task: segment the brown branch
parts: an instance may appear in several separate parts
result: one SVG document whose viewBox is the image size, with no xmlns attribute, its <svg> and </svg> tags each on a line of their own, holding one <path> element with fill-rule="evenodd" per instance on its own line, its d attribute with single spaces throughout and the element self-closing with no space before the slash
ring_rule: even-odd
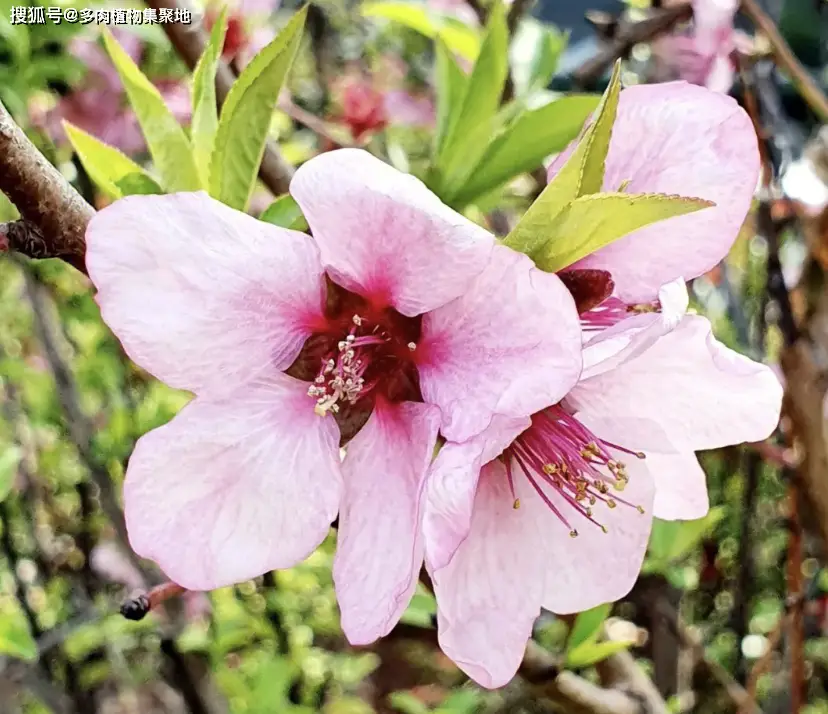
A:
<svg viewBox="0 0 828 714">
<path fill-rule="evenodd" d="M 658 36 L 671 30 L 677 24 L 692 18 L 691 4 L 687 2 L 659 10 L 653 17 L 628 25 L 621 24 L 616 34 L 597 55 L 584 63 L 572 74 L 576 84 L 583 87 L 589 86 L 601 77 L 613 64 L 617 59 L 626 57 L 633 47 L 637 44 L 650 41 Z"/>
<path fill-rule="evenodd" d="M 194 69 L 207 44 L 207 37 L 199 25 L 187 25 L 180 23 L 164 23 L 162 27 L 179 55 L 190 69 Z M 287 193 L 294 170 L 282 157 L 274 143 L 268 140 L 259 170 L 259 176 L 262 181 L 275 196 Z M 234 73 L 224 62 L 220 60 L 216 76 L 216 90 L 219 106 L 223 103 L 236 77 Z M 182 7 L 174 0 L 147 0 L 146 5 L 157 10 L 163 9 L 178 9 Z"/>
<path fill-rule="evenodd" d="M 817 83 L 800 63 L 771 18 L 760 6 L 756 0 L 741 0 L 741 10 L 765 36 L 772 48 L 776 62 L 790 77 L 807 103 L 823 122 L 828 122 L 828 98 Z"/>
<path fill-rule="evenodd" d="M 15 205 L 24 220 L 2 225 L 0 233 L 10 249 L 35 258 L 61 258 L 84 273 L 85 240 L 84 236 L 87 225 L 95 211 L 69 183 L 57 169 L 40 153 L 14 121 L 4 106 L 0 102 L 0 189 Z"/>
</svg>

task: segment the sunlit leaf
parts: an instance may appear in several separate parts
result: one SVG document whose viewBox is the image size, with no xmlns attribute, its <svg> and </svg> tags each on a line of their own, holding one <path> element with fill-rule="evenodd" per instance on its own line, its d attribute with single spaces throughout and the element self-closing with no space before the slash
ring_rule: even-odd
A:
<svg viewBox="0 0 828 714">
<path fill-rule="evenodd" d="M 636 643 L 632 641 L 623 641 L 610 640 L 601 642 L 588 642 L 573 650 L 567 652 L 565 663 L 568 668 L 577 669 L 589 667 L 599 662 L 616 653 L 627 649 Z"/>
<path fill-rule="evenodd" d="M 17 608 L 0 613 L 0 654 L 5 654 L 20 659 L 31 661 L 36 661 L 38 657 L 37 645 L 32 636 L 22 611 Z"/>
<path fill-rule="evenodd" d="M 586 129 L 578 144 L 561 169 L 523 216 L 505 240 L 506 245 L 532 256 L 550 239 L 548 234 L 557 217 L 569 203 L 579 197 L 601 191 L 605 161 L 621 88 L 619 60 L 616 64 L 608 86 L 595 113 L 595 118 Z"/>
<path fill-rule="evenodd" d="M 692 213 L 715 204 L 703 199 L 654 194 L 602 193 L 583 196 L 574 200 L 558 214 L 555 221 L 546 231 L 544 245 L 533 256 L 538 267 L 549 272 L 557 272 L 618 239 L 640 228 L 672 217 Z"/>
<path fill-rule="evenodd" d="M 691 521 L 666 521 L 655 518 L 649 542 L 650 570 L 661 572 L 669 565 L 678 561 L 687 556 L 715 526 L 726 515 L 723 507 L 715 507 L 710 509 L 709 513 L 703 518 Z"/>
<path fill-rule="evenodd" d="M 186 134 L 164 101 L 159 91 L 147 78 L 114 38 L 105 26 L 102 31 L 107 50 L 121 78 L 130 103 L 137 117 L 162 183 L 165 189 L 171 192 L 197 190 L 201 188 L 198 173 Z"/>
<path fill-rule="evenodd" d="M 607 603 L 595 607 L 589 610 L 579 613 L 576 618 L 569 635 L 567 642 L 567 651 L 571 651 L 581 646 L 595 641 L 601 633 L 601 627 L 611 612 L 612 604 Z"/>
<path fill-rule="evenodd" d="M 134 195 L 159 195 L 164 193 L 163 189 L 149 176 L 145 173 L 132 173 L 125 176 L 116 183 L 117 187 L 121 192 L 123 196 Z"/>
<path fill-rule="evenodd" d="M 480 36 L 478 30 L 424 5 L 407 2 L 368 2 L 361 5 L 362 16 L 384 18 L 409 28 L 429 38 L 433 39 L 439 36 L 450 50 L 467 60 L 472 61 L 476 58 L 480 50 Z"/>
<path fill-rule="evenodd" d="M 436 124 L 433 156 L 439 156 L 449 131 L 456 122 L 461 109 L 467 78 L 455 60 L 453 54 L 441 39 L 437 37 L 436 49 Z"/>
<path fill-rule="evenodd" d="M 209 41 L 195 68 L 192 81 L 193 111 L 191 125 L 191 137 L 193 154 L 198 169 L 202 184 L 206 188 L 209 184 L 209 169 L 218 123 L 218 117 L 215 80 L 227 27 L 227 8 L 223 7 L 212 29 Z"/>
<path fill-rule="evenodd" d="M 510 48 L 510 62 L 516 95 L 522 96 L 539 89 L 547 87 L 555 72 L 561 55 L 565 49 L 568 41 L 568 34 L 562 32 L 555 27 L 527 16 L 520 22 Z"/>
<path fill-rule="evenodd" d="M 106 144 L 79 128 L 64 120 L 63 127 L 72 146 L 91 180 L 105 193 L 109 196 L 116 199 L 137 191 L 124 191 L 124 187 L 119 185 L 128 176 L 142 176 L 157 185 L 139 165 L 115 148 Z"/>
<path fill-rule="evenodd" d="M 233 208 L 245 210 L 254 187 L 264 150 L 272 113 L 283 84 L 300 44 L 307 11 L 306 4 L 289 22 L 276 38 L 256 55 L 233 85 L 222 108 L 210 166 L 210 194 Z"/>
</svg>

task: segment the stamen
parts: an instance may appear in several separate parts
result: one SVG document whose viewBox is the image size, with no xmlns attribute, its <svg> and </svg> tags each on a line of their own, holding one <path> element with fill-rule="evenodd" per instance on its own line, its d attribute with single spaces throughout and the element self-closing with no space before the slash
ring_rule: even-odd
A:
<svg viewBox="0 0 828 714">
<path fill-rule="evenodd" d="M 515 509 L 521 504 L 515 492 L 513 463 L 518 466 L 542 501 L 569 530 L 572 537 L 577 536 L 577 530 L 572 527 L 565 513 L 561 510 L 564 503 L 579 515 L 608 533 L 608 528 L 594 518 L 593 507 L 602 502 L 611 511 L 621 505 L 634 508 L 644 514 L 642 507 L 610 494 L 611 490 L 623 491 L 629 480 L 624 463 L 613 457 L 610 449 L 645 459 L 644 454 L 599 439 L 561 406 L 557 405 L 532 416 L 532 424 L 504 453 L 503 458 L 507 478 Z M 561 501 L 555 502 L 550 498 L 550 489 Z"/>
</svg>

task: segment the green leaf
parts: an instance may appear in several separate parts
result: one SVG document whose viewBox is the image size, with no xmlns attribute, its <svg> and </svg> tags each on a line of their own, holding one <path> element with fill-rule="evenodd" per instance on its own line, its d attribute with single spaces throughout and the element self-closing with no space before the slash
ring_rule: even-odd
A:
<svg viewBox="0 0 828 714">
<path fill-rule="evenodd" d="M 460 107 L 447 129 L 435 162 L 441 196 L 446 202 L 460 188 L 465 178 L 474 168 L 483 154 L 496 127 L 495 120 L 508 71 L 508 32 L 504 5 L 498 0 L 492 6 L 484 40 L 477 60 L 464 86 Z"/>
<path fill-rule="evenodd" d="M 149 176 L 145 173 L 132 173 L 125 176 L 116 183 L 117 187 L 123 196 L 134 195 L 159 195 L 164 193 L 163 189 Z"/>
<path fill-rule="evenodd" d="M 671 564 L 687 556 L 715 526 L 725 515 L 724 507 L 713 507 L 704 518 L 691 521 L 666 521 L 658 519 L 654 519 L 649 545 L 650 565 L 651 569 L 658 572 L 662 572 Z"/>
<path fill-rule="evenodd" d="M 545 158 L 564 149 L 577 135 L 584 123 L 597 106 L 600 98 L 596 95 L 572 95 L 557 100 L 538 108 L 523 112 L 492 141 L 479 163 L 454 199 L 454 204 L 462 206 L 498 187 L 520 174 L 541 166 Z"/>
<path fill-rule="evenodd" d="M 102 142 L 93 136 L 68 122 L 64 121 L 63 126 L 67 136 L 73 148 L 90 178 L 102 191 L 111 197 L 117 199 L 127 194 L 119 184 L 128 176 L 142 176 L 152 183 L 157 185 L 140 166 L 118 150 Z"/>
<path fill-rule="evenodd" d="M 227 7 L 224 6 L 212 30 L 209 41 L 195 68 L 193 75 L 193 110 L 191 126 L 191 136 L 194 159 L 200 175 L 202 186 L 206 188 L 209 184 L 209 169 L 218 123 L 218 116 L 215 80 L 223 46 L 227 27 Z"/>
<path fill-rule="evenodd" d="M 597 643 L 589 642 L 567 653 L 565 663 L 567 668 L 576 669 L 582 669 L 593 665 L 616 653 L 627 649 L 636 643 L 632 641 L 622 641 L 610 640 Z"/>
<path fill-rule="evenodd" d="M 37 645 L 32 636 L 24 616 L 18 605 L 15 609 L 0 613 L 0 653 L 28 661 L 36 661 L 38 657 Z"/>
<path fill-rule="evenodd" d="M 538 267 L 549 272 L 557 272 L 618 239 L 642 227 L 676 216 L 688 214 L 714 205 L 710 200 L 655 194 L 600 193 L 583 196 L 574 200 L 561 211 L 546 232 L 544 246 L 533 256 Z"/>
<path fill-rule="evenodd" d="M 570 632 L 567 644 L 567 651 L 571 651 L 583 645 L 596 641 L 600 634 L 602 625 L 609 615 L 612 607 L 612 603 L 607 603 L 595 607 L 591 609 L 578 614 Z"/>
<path fill-rule="evenodd" d="M 262 213 L 259 217 L 260 220 L 285 228 L 301 231 L 306 231 L 309 227 L 302 213 L 301 209 L 294 199 L 288 193 L 274 200 Z"/>
<path fill-rule="evenodd" d="M 442 151 L 445 139 L 452 126 L 456 123 L 462 104 L 467 78 L 455 60 L 451 51 L 438 36 L 436 43 L 436 127 L 435 133 L 433 155 L 438 156 Z"/>
<path fill-rule="evenodd" d="M 6 446 L 0 455 L 0 503 L 4 500 L 11 491 L 17 471 L 18 466 L 22 458 L 23 454 L 22 450 L 16 446 Z"/>
<path fill-rule="evenodd" d="M 254 187 L 276 101 L 301 40 L 307 9 L 306 4 L 288 23 L 275 39 L 263 49 L 245 68 L 230 90 L 222 109 L 210 165 L 210 194 L 233 208 L 245 210 Z"/>
<path fill-rule="evenodd" d="M 552 25 L 548 25 L 528 16 L 520 22 L 510 47 L 510 62 L 516 95 L 520 97 L 548 86 L 556 70 L 560 57 L 567 45 L 569 36 Z"/>
<path fill-rule="evenodd" d="M 601 191 L 605 161 L 621 88 L 620 81 L 620 60 L 615 66 L 608 86 L 595 113 L 595 118 L 585 130 L 580 141 L 564 165 L 506 238 L 505 244 L 532 257 L 549 239 L 547 234 L 559 215 L 568 204 L 579 197 Z"/>
<path fill-rule="evenodd" d="M 166 105 L 158 90 L 147 78 L 114 38 L 105 26 L 102 31 L 106 48 L 122 80 L 129 100 L 138 120 L 164 188 L 169 192 L 197 190 L 201 188 L 197 170 L 186 134 Z"/>
<path fill-rule="evenodd" d="M 421 4 L 405 2 L 366 2 L 361 7 L 362 16 L 384 18 L 409 28 L 431 39 L 440 37 L 448 48 L 470 62 L 476 59 L 480 50 L 480 36 L 478 30 L 467 25 L 446 14 L 438 12 Z"/>
</svg>

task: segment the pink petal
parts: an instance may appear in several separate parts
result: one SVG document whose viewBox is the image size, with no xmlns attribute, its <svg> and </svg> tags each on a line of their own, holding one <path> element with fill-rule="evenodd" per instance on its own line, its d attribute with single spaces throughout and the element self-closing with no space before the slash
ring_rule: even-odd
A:
<svg viewBox="0 0 828 714">
<path fill-rule="evenodd" d="M 289 189 L 301 207 L 320 247 L 323 263 L 337 283 L 382 305 L 392 304 L 402 315 L 413 316 L 432 310 L 461 295 L 488 263 L 494 241 L 489 233 L 446 206 L 416 178 L 402 173 L 362 150 L 343 149 L 318 155 L 297 170 Z"/>
<path fill-rule="evenodd" d="M 625 190 L 631 193 L 656 192 L 703 198 L 715 202 L 716 206 L 691 214 L 671 218 L 636 231 L 577 263 L 575 267 L 604 269 L 610 272 L 616 284 L 616 294 L 625 301 L 635 303 L 653 299 L 661 285 L 683 275 L 688 280 L 709 271 L 725 256 L 736 237 L 747 213 L 758 180 L 759 162 L 756 136 L 748 116 L 733 99 L 683 82 L 630 87 L 622 92 L 606 165 L 604 190 L 616 191 L 626 179 L 630 182 Z M 557 172 L 571 151 L 571 147 L 550 166 L 550 176 Z"/>
<path fill-rule="evenodd" d="M 684 280 L 680 278 L 663 286 L 659 291 L 660 312 L 650 312 L 631 316 L 599 332 L 586 342 L 583 349 L 583 370 L 580 377 L 581 381 L 616 368 L 646 350 L 660 338 L 677 327 L 685 315 L 689 304 L 689 298 Z"/>
<path fill-rule="evenodd" d="M 782 387 L 771 369 L 725 347 L 712 336 L 710 323 L 703 317 L 688 314 L 675 330 L 665 335 L 637 357 L 614 369 L 582 381 L 567 395 L 567 402 L 578 412 L 599 417 L 607 415 L 637 415 L 659 423 L 678 451 L 717 448 L 738 443 L 759 441 L 768 437 L 776 427 L 781 409 Z M 617 434 L 615 443 L 636 449 L 637 431 L 633 428 L 625 434 Z"/>
<path fill-rule="evenodd" d="M 273 368 L 284 369 L 292 363 L 322 312 L 324 296 L 323 273 L 316 247 L 306 235 L 269 225 L 229 208 L 202 193 L 128 197 L 97 213 L 87 231 L 87 264 L 104 320 L 119 338 L 131 359 L 173 387 L 199 392 L 223 393 Z"/>
<path fill-rule="evenodd" d="M 447 564 L 467 535 L 471 526 L 473 505 L 481 468 L 499 455 L 521 433 L 531 425 L 530 417 L 514 418 L 495 416 L 491 424 L 485 431 L 468 441 L 461 443 L 447 442 L 442 448 L 432 465 L 428 478 L 426 510 L 423 525 L 426 563 L 430 570 L 438 570 Z"/>
<path fill-rule="evenodd" d="M 627 460 L 627 471 L 634 480 L 638 468 L 644 466 L 652 476 L 655 486 L 655 498 L 653 508 L 653 516 L 665 520 L 693 520 L 705 517 L 709 510 L 709 500 L 707 488 L 706 476 L 694 453 L 670 454 L 663 454 L 655 452 L 647 452 L 644 461 Z"/>
<path fill-rule="evenodd" d="M 334 420 L 317 417 L 304 383 L 276 372 L 221 399 L 197 397 L 170 422 L 139 439 L 128 466 L 124 490 L 126 520 L 132 547 L 139 555 L 154 560 L 172 580 L 191 590 L 210 590 L 253 578 L 273 569 L 290 568 L 307 557 L 325 538 L 339 506 L 342 490 L 339 454 L 339 432 Z"/>
<path fill-rule="evenodd" d="M 499 245 L 494 250 L 491 263 L 462 297 L 439 309 L 424 316 L 421 342 L 415 354 L 418 363 L 421 388 L 425 401 L 439 405 L 442 412 L 442 433 L 447 439 L 459 442 L 467 440 L 487 427 L 494 414 L 515 417 L 525 417 L 559 401 L 575 383 L 581 368 L 581 337 L 579 320 L 573 299 L 557 276 L 536 269 L 528 257 Z"/>
<path fill-rule="evenodd" d="M 544 523 L 547 582 L 543 606 L 553 612 L 563 614 L 579 612 L 607 602 L 613 602 L 627 595 L 638 578 L 646 550 L 652 523 L 654 488 L 651 474 L 641 467 L 628 471 L 630 479 L 623 493 L 609 495 L 625 499 L 631 506 L 619 502 L 611 509 L 599 502 L 593 509 L 593 517 L 608 530 L 605 534 L 599 527 L 580 516 L 557 493 L 549 496 L 578 532 L 578 537 L 570 537 L 566 526 L 548 512 Z M 530 500 L 521 497 L 521 508 L 545 508 L 538 498 Z M 622 452 L 612 451 L 615 457 L 630 464 Z M 638 512 L 637 506 L 641 507 L 645 513 Z"/>
<path fill-rule="evenodd" d="M 423 560 L 423 548 L 421 531 L 423 491 L 439 428 L 439 410 L 429 405 L 408 402 L 393 406 L 379 402 L 368 422 L 349 444 L 343 466 L 345 490 L 339 518 L 338 543 L 333 572 L 337 596 L 342 614 L 341 625 L 348 639 L 354 645 L 367 644 L 386 634 L 395 626 L 413 594 Z"/>
<path fill-rule="evenodd" d="M 475 500 L 471 530 L 447 566 L 432 573 L 438 610 L 438 633 L 440 647 L 468 676 L 486 688 L 501 687 L 510 681 L 519 667 L 535 620 L 539 614 L 549 564 L 546 553 L 539 546 L 539 534 L 535 514 L 522 508 L 515 510 L 501 461 L 494 461 L 483 468 Z"/>
</svg>

